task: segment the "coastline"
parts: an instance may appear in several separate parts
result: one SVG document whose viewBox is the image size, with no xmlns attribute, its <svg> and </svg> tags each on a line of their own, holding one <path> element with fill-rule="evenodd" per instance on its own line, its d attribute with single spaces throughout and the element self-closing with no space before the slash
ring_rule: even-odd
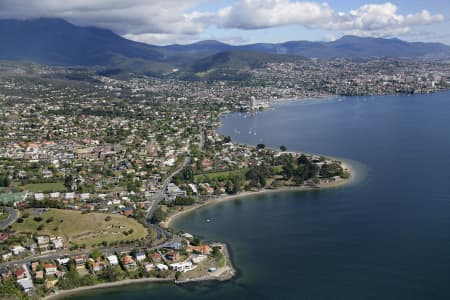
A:
<svg viewBox="0 0 450 300">
<path fill-rule="evenodd" d="M 350 173 L 350 177 L 345 179 L 341 179 L 337 181 L 328 183 L 322 183 L 317 187 L 312 187 L 303 185 L 301 186 L 287 186 L 274 189 L 263 189 L 256 191 L 246 191 L 233 195 L 221 195 L 217 197 L 212 197 L 202 203 L 197 204 L 188 207 L 169 216 L 166 221 L 160 223 L 163 228 L 169 228 L 173 223 L 178 218 L 200 208 L 221 203 L 251 196 L 266 194 L 285 192 L 293 192 L 319 190 L 341 187 L 353 183 L 359 179 L 356 169 L 349 161 L 327 156 L 328 158 L 340 160 L 342 168 Z"/>
<path fill-rule="evenodd" d="M 141 278 L 137 279 L 128 279 L 121 281 L 105 283 L 90 286 L 86 286 L 68 290 L 61 290 L 57 293 L 49 295 L 41 299 L 45 300 L 64 299 L 64 297 L 72 295 L 91 290 L 100 289 L 104 289 L 141 283 L 160 283 L 165 282 L 169 283 L 174 281 L 174 279 L 168 278 Z"/>
</svg>

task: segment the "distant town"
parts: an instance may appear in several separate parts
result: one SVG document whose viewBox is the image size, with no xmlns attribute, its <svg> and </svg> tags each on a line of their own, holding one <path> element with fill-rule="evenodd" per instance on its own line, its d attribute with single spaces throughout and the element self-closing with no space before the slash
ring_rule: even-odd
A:
<svg viewBox="0 0 450 300">
<path fill-rule="evenodd" d="M 176 78 L 176 71 L 159 78 L 144 76 L 104 77 L 94 69 L 53 67 L 29 63 L 0 63 L 0 275 L 0 298 L 43 298 L 79 288 L 130 282 L 134 280 L 188 282 L 202 280 L 227 280 L 234 276 L 235 272 L 226 245 L 219 241 L 203 241 L 191 233 L 177 232 L 170 228 L 170 219 L 192 208 L 244 193 L 266 192 L 287 189 L 316 189 L 345 184 L 352 176 L 351 167 L 342 161 L 322 156 L 298 153 L 279 145 L 274 149 L 262 144 L 250 146 L 236 143 L 229 137 L 217 133 L 221 115 L 228 112 L 242 112 L 250 115 L 267 108 L 277 101 L 335 96 L 430 93 L 450 87 L 450 70 L 448 62 L 403 59 L 331 60 L 304 59 L 294 63 L 268 63 L 262 67 L 244 71 L 249 75 L 243 80 L 188 81 Z"/>
</svg>

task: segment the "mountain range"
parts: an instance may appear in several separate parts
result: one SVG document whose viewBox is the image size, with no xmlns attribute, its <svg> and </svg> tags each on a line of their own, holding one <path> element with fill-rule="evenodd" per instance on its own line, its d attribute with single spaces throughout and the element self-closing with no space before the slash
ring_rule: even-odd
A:
<svg viewBox="0 0 450 300">
<path fill-rule="evenodd" d="M 29 20 L 0 20 L 0 60 L 27 61 L 52 65 L 101 66 L 109 70 L 124 70 L 155 75 L 166 73 L 176 68 L 188 72 L 205 72 L 212 68 L 243 67 L 254 67 L 270 61 L 288 61 L 307 58 L 319 58 L 323 59 L 341 57 L 357 59 L 375 57 L 404 58 L 450 58 L 450 46 L 438 43 L 407 42 L 397 39 L 369 38 L 346 36 L 332 42 L 293 41 L 282 43 L 261 43 L 235 46 L 213 40 L 184 45 L 155 46 L 128 40 L 109 30 L 93 27 L 79 27 L 61 19 L 40 18 Z"/>
</svg>

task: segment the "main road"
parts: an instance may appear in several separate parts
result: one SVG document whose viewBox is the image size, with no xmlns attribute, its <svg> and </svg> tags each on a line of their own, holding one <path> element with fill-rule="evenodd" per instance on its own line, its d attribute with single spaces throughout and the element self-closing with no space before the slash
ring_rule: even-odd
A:
<svg viewBox="0 0 450 300">
<path fill-rule="evenodd" d="M 191 157 L 190 156 L 186 156 L 181 166 L 171 173 L 163 182 L 161 190 L 158 193 L 154 198 L 147 212 L 146 220 L 151 223 L 151 219 L 160 202 L 164 199 L 164 194 L 167 188 L 173 177 L 179 173 L 181 171 L 187 166 L 189 165 L 191 161 Z"/>
<path fill-rule="evenodd" d="M 0 209 L 4 209 L 5 213 L 8 213 L 8 217 L 6 220 L 0 221 L 0 230 L 6 229 L 6 228 L 12 224 L 18 219 L 19 215 L 19 211 L 13 208 L 9 207 L 0 207 Z"/>
</svg>

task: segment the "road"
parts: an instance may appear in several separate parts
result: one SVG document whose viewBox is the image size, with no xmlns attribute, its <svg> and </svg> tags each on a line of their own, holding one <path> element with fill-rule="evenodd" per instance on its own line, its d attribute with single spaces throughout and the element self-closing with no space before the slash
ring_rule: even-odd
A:
<svg viewBox="0 0 450 300">
<path fill-rule="evenodd" d="M 18 265 L 27 264 L 39 260 L 44 261 L 48 261 L 53 260 L 64 257 L 73 257 L 81 255 L 89 256 L 92 252 L 92 250 L 74 251 L 70 251 L 66 249 L 66 250 L 55 252 L 50 254 L 40 255 L 30 257 L 22 259 L 16 260 L 0 263 L 0 269 L 6 267 L 14 266 Z M 161 244 L 149 248 L 146 246 L 135 246 L 111 247 L 99 249 L 100 252 L 105 256 L 111 255 L 115 253 L 124 252 L 129 252 L 135 249 L 142 250 L 158 250 L 165 247 L 170 244 L 176 242 L 180 242 L 181 240 L 178 236 L 174 236 L 172 239 Z"/>
<path fill-rule="evenodd" d="M 162 188 L 153 199 L 153 200 L 147 212 L 146 218 L 149 223 L 151 223 L 151 219 L 160 202 L 164 199 L 164 194 L 167 188 L 173 177 L 179 173 L 181 171 L 187 166 L 190 164 L 191 160 L 191 156 L 186 156 L 184 160 L 182 165 L 173 172 L 170 176 L 166 178 L 163 182 Z M 199 148 L 200 152 L 202 152 L 204 147 L 205 141 L 205 133 L 203 127 L 200 132 L 200 137 Z M 162 229 L 156 226 L 156 230 L 158 231 L 162 231 Z"/>
<path fill-rule="evenodd" d="M 5 229 L 12 224 L 18 219 L 19 215 L 19 211 L 13 208 L 9 207 L 0 207 L 4 209 L 7 214 L 8 212 L 8 217 L 7 219 L 0 222 L 0 228 L 1 230 Z"/>
<path fill-rule="evenodd" d="M 148 210 L 147 213 L 146 219 L 150 222 L 153 215 L 159 204 L 164 198 L 164 194 L 167 188 L 173 177 L 179 173 L 181 171 L 187 166 L 189 165 L 191 161 L 191 157 L 190 156 L 186 156 L 181 166 L 178 168 L 163 181 L 162 188 L 154 198 L 151 205 Z"/>
</svg>

